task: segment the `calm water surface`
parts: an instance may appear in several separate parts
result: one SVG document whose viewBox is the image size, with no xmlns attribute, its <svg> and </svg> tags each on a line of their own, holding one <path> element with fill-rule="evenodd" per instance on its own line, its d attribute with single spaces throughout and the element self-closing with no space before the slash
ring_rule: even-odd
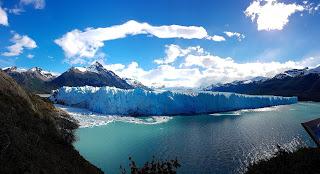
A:
<svg viewBox="0 0 320 174">
<path fill-rule="evenodd" d="M 136 162 L 141 165 L 146 161 L 152 159 L 153 155 L 162 159 L 174 159 L 176 156 L 183 166 L 178 170 L 178 173 L 241 173 L 249 162 L 268 157 L 275 152 L 275 144 L 279 144 L 291 150 L 302 144 L 310 146 L 315 146 L 315 145 L 299 123 L 320 117 L 320 103 L 312 103 L 302 102 L 297 104 L 254 110 L 244 110 L 240 111 L 208 115 L 182 116 L 177 116 L 167 122 L 159 124 L 151 125 L 128 123 L 119 121 L 113 122 L 106 125 L 88 128 L 81 128 L 76 132 L 78 140 L 74 145 L 84 157 L 107 173 L 119 173 L 119 165 L 128 166 L 128 156 L 133 157 Z"/>
</svg>

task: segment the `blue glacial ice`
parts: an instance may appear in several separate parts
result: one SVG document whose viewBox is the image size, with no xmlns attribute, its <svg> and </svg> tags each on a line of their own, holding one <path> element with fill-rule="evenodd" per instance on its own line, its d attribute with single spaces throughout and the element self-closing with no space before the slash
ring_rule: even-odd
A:
<svg viewBox="0 0 320 174">
<path fill-rule="evenodd" d="M 196 91 L 187 90 L 185 91 L 149 91 L 141 89 L 135 89 L 125 90 L 112 87 L 97 87 L 85 86 L 83 87 L 63 87 L 55 91 L 51 98 L 53 101 L 67 105 L 89 109 L 91 111 L 104 114 L 119 115 L 144 116 L 169 115 L 188 115 L 204 113 L 213 113 L 231 111 L 243 109 L 251 109 L 282 105 L 297 103 L 297 97 L 264 96 L 245 95 L 241 94 L 220 92 Z"/>
</svg>

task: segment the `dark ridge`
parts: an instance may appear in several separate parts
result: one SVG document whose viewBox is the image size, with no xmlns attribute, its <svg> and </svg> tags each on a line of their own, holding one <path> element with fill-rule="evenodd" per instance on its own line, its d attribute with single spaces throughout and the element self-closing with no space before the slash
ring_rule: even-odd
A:
<svg viewBox="0 0 320 174">
<path fill-rule="evenodd" d="M 28 71 L 20 72 L 16 71 L 17 68 L 16 67 L 12 67 L 5 70 L 3 71 L 6 73 L 10 76 L 20 85 L 25 89 L 32 92 L 37 93 L 50 93 L 51 91 L 51 87 L 46 84 L 46 83 L 54 78 L 53 76 L 49 78 L 44 77 L 40 72 L 42 70 L 39 68 L 34 68 L 37 70 L 33 71 L 29 70 Z"/>
<path fill-rule="evenodd" d="M 71 173 L 103 173 L 102 171 L 91 164 L 82 157 L 73 147 L 72 143 L 75 139 L 73 132 L 79 126 L 70 117 L 67 113 L 56 109 L 51 103 L 47 102 L 23 89 L 9 76 L 0 70 L 0 158 L 0 174 L 13 173 L 48 173 L 52 174 Z"/>
<path fill-rule="evenodd" d="M 282 79 L 273 78 L 262 82 L 256 82 L 245 84 L 231 84 L 214 87 L 209 90 L 213 91 L 228 92 L 233 92 L 245 94 L 260 95 L 270 95 L 285 96 L 289 97 L 293 96 L 297 96 L 299 101 L 320 101 L 320 74 L 308 74 L 308 75 L 293 77 L 286 77 Z"/>
<path fill-rule="evenodd" d="M 46 84 L 54 89 L 61 88 L 59 87 L 66 86 L 87 86 L 85 85 L 98 87 L 107 86 L 111 86 L 116 87 L 122 89 L 132 89 L 133 87 L 126 82 L 126 81 L 122 79 L 111 71 L 110 71 L 103 69 L 97 69 L 101 71 L 99 73 L 87 71 L 88 72 L 82 72 L 74 68 L 71 68 L 71 69 L 65 72 L 56 78 Z"/>
</svg>

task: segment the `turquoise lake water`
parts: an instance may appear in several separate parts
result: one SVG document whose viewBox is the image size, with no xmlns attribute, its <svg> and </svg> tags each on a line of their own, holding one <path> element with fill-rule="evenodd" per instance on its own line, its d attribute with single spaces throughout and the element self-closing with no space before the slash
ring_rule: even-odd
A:
<svg viewBox="0 0 320 174">
<path fill-rule="evenodd" d="M 79 128 L 76 133 L 78 140 L 74 144 L 75 148 L 89 161 L 100 168 L 107 173 L 119 173 L 119 169 L 120 165 L 127 167 L 129 163 L 128 158 L 130 155 L 140 165 L 149 160 L 154 156 L 161 159 L 173 159 L 177 157 L 183 167 L 178 169 L 178 173 L 239 173 L 243 172 L 248 163 L 264 158 L 267 158 L 275 152 L 275 146 L 279 144 L 289 150 L 292 150 L 301 145 L 314 146 L 315 145 L 304 130 L 300 123 L 316 118 L 320 118 L 320 103 L 305 102 L 301 102 L 296 104 L 252 110 L 246 110 L 208 115 L 182 116 L 176 116 L 164 123 L 151 125 L 115 121 L 102 126 L 91 127 L 87 128 Z"/>
</svg>

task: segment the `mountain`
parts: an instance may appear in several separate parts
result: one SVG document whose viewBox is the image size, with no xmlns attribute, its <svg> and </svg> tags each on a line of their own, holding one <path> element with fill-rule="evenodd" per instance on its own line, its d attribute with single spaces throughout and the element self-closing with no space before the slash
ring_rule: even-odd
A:
<svg viewBox="0 0 320 174">
<path fill-rule="evenodd" d="M 73 67 L 48 83 L 48 85 L 53 87 L 55 89 L 59 88 L 63 86 L 87 86 L 85 85 L 98 87 L 107 86 L 111 86 L 123 89 L 130 89 L 135 88 L 129 84 L 124 80 L 114 73 L 104 68 L 99 62 L 95 62 L 95 63 L 86 68 L 82 67 Z"/>
<path fill-rule="evenodd" d="M 203 90 L 226 92 L 233 92 L 246 94 L 263 95 L 269 95 L 292 96 L 297 96 L 299 100 L 304 101 L 309 101 L 307 100 L 316 101 L 320 101 L 320 66 L 313 69 L 303 68 L 305 69 L 295 69 L 291 70 L 278 74 L 272 78 L 259 81 L 253 81 L 249 83 L 239 82 L 239 81 L 231 83 L 220 85 L 211 85 Z"/>
<path fill-rule="evenodd" d="M 46 85 L 47 82 L 50 81 L 56 77 L 56 76 L 49 72 L 45 71 L 38 67 L 35 67 L 28 70 L 22 69 L 15 67 L 9 67 L 11 68 L 7 68 L 3 69 L 3 71 L 13 78 L 15 81 L 26 89 L 37 93 L 46 93 L 50 92 L 51 88 Z"/>
<path fill-rule="evenodd" d="M 289 77 L 295 77 L 302 76 L 308 73 L 308 71 L 309 73 L 308 68 L 303 68 L 305 69 L 294 69 L 286 71 L 282 73 L 278 74 L 272 78 L 279 79 L 283 79 Z"/>
<path fill-rule="evenodd" d="M 148 91 L 152 90 L 152 89 L 144 85 L 139 81 L 131 78 L 123 78 L 126 82 L 134 88 L 141 88 L 146 90 L 150 90 Z"/>
<path fill-rule="evenodd" d="M 0 174 L 15 173 L 41 173 L 45 174 L 76 173 L 103 173 L 97 168 L 84 159 L 75 149 L 72 144 L 75 138 L 73 132 L 78 126 L 74 120 L 66 113 L 57 109 L 50 103 L 26 91 L 21 87 L 9 76 L 0 69 L 0 158 Z"/>
<path fill-rule="evenodd" d="M 150 89 L 141 83 L 135 80 L 126 78 L 124 79 L 121 78 L 113 72 L 105 69 L 100 63 L 96 62 L 88 67 L 73 67 L 68 70 L 60 75 L 61 76 L 56 76 L 49 72 L 37 67 L 32 68 L 28 70 L 15 67 L 4 68 L 3 71 L 13 78 L 18 84 L 22 86 L 27 90 L 36 93 L 51 93 L 52 90 L 57 89 L 63 86 L 93 86 L 97 87 L 106 86 L 112 86 L 123 89 L 130 89 L 137 88 Z"/>
<path fill-rule="evenodd" d="M 306 73 L 309 74 L 313 74 L 311 73 L 316 74 L 320 74 L 320 66 L 317 67 L 313 69 L 311 69 Z"/>
<path fill-rule="evenodd" d="M 214 84 L 204 88 L 204 90 L 208 91 L 212 91 L 229 92 L 244 93 L 249 89 L 254 89 L 256 85 L 264 82 L 269 79 L 268 78 L 260 76 L 246 80 L 238 81 L 230 82 L 232 83 L 220 84 Z"/>
</svg>

